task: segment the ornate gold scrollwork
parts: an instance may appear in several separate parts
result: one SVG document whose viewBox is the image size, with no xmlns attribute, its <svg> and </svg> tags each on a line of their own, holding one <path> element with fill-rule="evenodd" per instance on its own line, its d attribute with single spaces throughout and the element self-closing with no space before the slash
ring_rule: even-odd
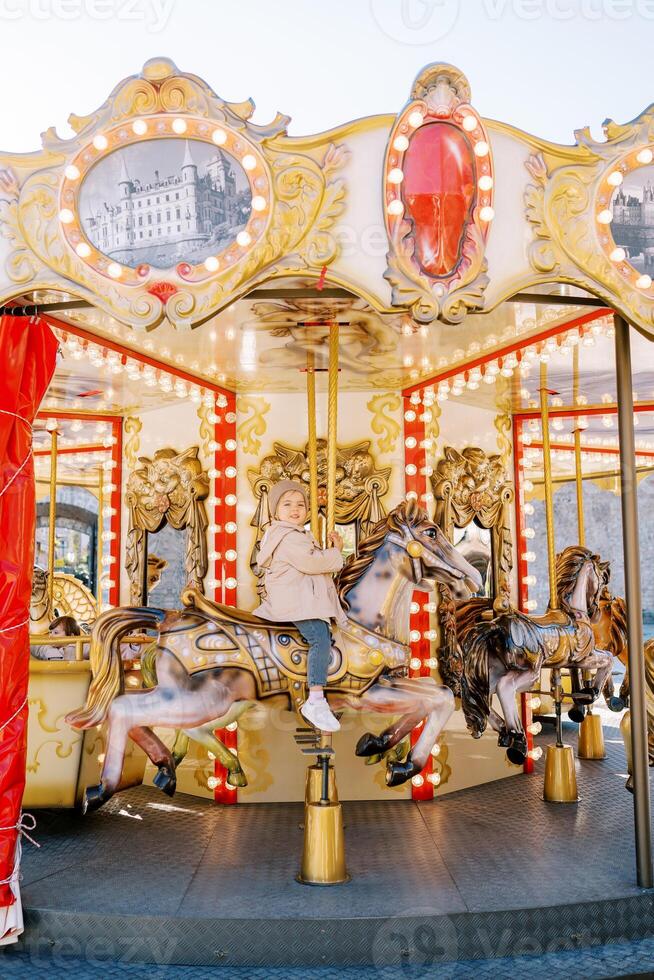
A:
<svg viewBox="0 0 654 980">
<path fill-rule="evenodd" d="M 448 64 L 433 64 L 424 69 L 414 83 L 411 102 L 402 110 L 390 134 L 384 169 L 386 184 L 384 191 L 385 218 L 390 247 L 387 258 L 388 265 L 384 275 L 392 287 L 392 305 L 409 308 L 415 321 L 426 323 L 438 318 L 450 323 L 460 323 L 469 311 L 483 307 L 484 292 L 489 282 L 485 252 L 485 241 L 489 222 L 482 220 L 484 209 L 491 210 L 493 180 L 490 149 L 484 125 L 470 105 L 470 88 L 466 78 L 459 70 Z M 403 155 L 411 145 L 408 135 L 417 131 L 411 118 L 416 114 L 428 124 L 448 123 L 451 129 L 459 127 L 467 117 L 475 120 L 474 132 L 478 148 L 485 147 L 483 156 L 473 156 L 478 174 L 486 180 L 486 185 L 476 180 L 474 205 L 463 227 L 460 255 L 454 268 L 445 276 L 432 277 L 421 270 L 415 258 L 416 245 L 414 221 L 404 216 L 404 207 L 395 212 L 389 210 L 388 184 L 393 182 L 394 171 L 401 170 Z"/>
<path fill-rule="evenodd" d="M 377 445 L 380 452 L 386 453 L 394 451 L 400 431 L 400 422 L 387 413 L 399 412 L 402 403 L 399 395 L 393 391 L 388 393 L 376 395 L 367 403 L 367 407 L 373 416 L 371 423 L 371 431 L 378 436 Z"/>
<path fill-rule="evenodd" d="M 506 473 L 503 458 L 499 454 L 488 455 L 480 448 L 468 447 L 460 451 L 446 446 L 431 478 L 435 502 L 434 519 L 452 541 L 454 528 L 463 528 L 474 522 L 481 527 L 491 529 L 491 551 L 493 598 L 468 600 L 460 605 L 464 615 L 472 603 L 478 617 L 480 610 L 493 607 L 499 610 L 509 607 L 510 575 L 513 563 L 509 508 L 514 498 L 514 488 Z M 441 641 L 439 659 L 441 674 L 455 694 L 459 694 L 462 665 L 457 642 L 458 620 L 456 604 L 447 585 L 439 585 L 439 623 L 441 631 Z"/>
<path fill-rule="evenodd" d="M 11 281 L 37 290 L 67 287 L 136 329 L 152 329 L 165 317 L 179 329 L 211 317 L 255 285 L 267 279 L 301 272 L 318 278 L 321 267 L 335 258 L 339 244 L 330 231 L 345 205 L 346 185 L 339 173 L 349 154 L 344 144 L 328 144 L 319 160 L 309 141 L 286 140 L 287 116 L 277 114 L 269 125 L 252 124 L 253 102 L 229 103 L 221 99 L 197 76 L 180 72 L 169 59 L 155 59 L 145 64 L 141 75 L 121 81 L 101 108 L 88 115 L 69 117 L 76 136 L 70 139 L 59 138 L 52 127 L 43 135 L 43 151 L 27 177 L 16 178 L 27 171 L 23 158 L 15 158 L 22 168 L 0 170 L 0 229 L 13 245 L 5 266 Z M 252 227 L 257 229 L 246 243 L 231 242 L 210 270 L 201 264 L 189 272 L 183 262 L 165 270 L 124 266 L 118 278 L 112 278 L 111 259 L 86 241 L 83 218 L 79 213 L 79 195 L 87 173 L 105 157 L 141 140 L 179 139 L 179 134 L 211 144 L 218 125 L 225 134 L 229 149 L 239 161 L 253 154 L 257 161 L 252 194 L 259 196 L 263 212 L 251 212 Z"/>
<path fill-rule="evenodd" d="M 388 491 L 391 468 L 377 469 L 370 447 L 370 440 L 337 448 L 336 490 L 336 524 L 356 524 L 359 537 L 363 537 L 386 513 L 381 500 Z M 268 492 L 274 484 L 283 479 L 295 479 L 304 484 L 308 493 L 309 475 L 308 448 L 296 449 L 274 442 L 274 453 L 262 458 L 258 470 L 249 469 L 248 476 L 258 504 L 250 525 L 258 529 L 250 564 L 254 567 L 260 539 L 271 518 L 268 503 Z M 323 512 L 326 505 L 327 468 L 327 440 L 317 439 L 318 488 L 319 508 Z"/>
<path fill-rule="evenodd" d="M 622 258 L 611 257 L 616 244 L 611 233 L 612 196 L 624 177 L 650 162 L 654 136 L 654 111 L 650 108 L 632 123 L 620 126 L 609 119 L 604 125 L 605 142 L 594 141 L 587 127 L 576 132 L 577 145 L 565 148 L 543 144 L 541 150 L 529 156 L 525 165 L 533 180 L 527 187 L 524 198 L 526 217 L 532 227 L 533 239 L 528 248 L 529 265 L 545 280 L 554 279 L 589 289 L 589 279 L 596 294 L 621 310 L 635 322 L 642 323 L 651 328 L 654 324 L 654 286 L 636 286 L 640 274 L 623 254 Z"/>
<path fill-rule="evenodd" d="M 187 535 L 185 562 L 187 584 L 203 591 L 203 582 L 208 566 L 206 531 L 208 523 L 204 501 L 209 496 L 209 479 L 198 458 L 198 447 L 192 447 L 181 453 L 169 448 L 158 450 L 152 459 L 139 457 L 140 467 L 132 471 L 127 482 L 125 499 L 129 510 L 129 525 L 127 539 L 126 569 L 131 583 L 130 591 L 131 601 L 136 605 L 143 601 L 145 533 L 159 531 L 166 522 L 176 529 L 186 529 Z"/>
</svg>

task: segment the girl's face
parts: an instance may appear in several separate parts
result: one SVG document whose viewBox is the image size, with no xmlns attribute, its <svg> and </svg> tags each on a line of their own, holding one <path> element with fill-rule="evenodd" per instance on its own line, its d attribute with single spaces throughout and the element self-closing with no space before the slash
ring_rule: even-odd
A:
<svg viewBox="0 0 654 980">
<path fill-rule="evenodd" d="M 304 526 L 307 519 L 307 510 L 304 497 L 302 493 L 298 491 L 287 491 L 282 496 L 279 501 L 275 515 L 278 520 L 289 522 L 298 526 Z"/>
<path fill-rule="evenodd" d="M 59 623 L 54 627 L 49 630 L 51 636 L 65 636 L 67 635 L 65 627 L 63 623 Z"/>
</svg>

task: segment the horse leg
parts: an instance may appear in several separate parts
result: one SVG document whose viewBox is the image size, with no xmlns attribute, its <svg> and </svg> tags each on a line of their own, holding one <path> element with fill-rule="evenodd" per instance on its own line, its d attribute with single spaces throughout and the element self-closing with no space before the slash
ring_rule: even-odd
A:
<svg viewBox="0 0 654 980">
<path fill-rule="evenodd" d="M 136 726 L 129 730 L 129 735 L 135 743 L 139 745 L 158 769 L 157 773 L 153 780 L 154 785 L 172 798 L 176 788 L 175 761 L 172 753 L 161 739 L 150 728 L 141 726 Z"/>
<path fill-rule="evenodd" d="M 355 754 L 360 757 L 371 757 L 377 755 L 383 755 L 397 745 L 409 732 L 413 730 L 423 717 L 422 713 L 416 712 L 403 715 L 394 723 L 382 731 L 379 736 L 369 732 L 364 733 L 358 741 L 355 750 Z"/>
<path fill-rule="evenodd" d="M 527 742 L 516 700 L 517 695 L 530 689 L 539 675 L 539 670 L 527 670 L 523 671 L 511 670 L 498 680 L 497 687 L 497 692 L 507 726 L 507 758 L 514 764 L 519 765 L 523 763 L 526 757 L 527 749 Z"/>
<path fill-rule="evenodd" d="M 173 744 L 172 753 L 174 763 L 176 768 L 182 763 L 188 752 L 190 737 L 184 732 L 178 729 L 175 734 L 175 739 Z"/>
<path fill-rule="evenodd" d="M 228 771 L 228 778 L 230 785 L 238 787 L 246 787 L 248 782 L 237 755 L 231 752 L 215 734 L 214 730 L 216 726 L 215 721 L 207 725 L 202 725 L 195 728 L 185 728 L 185 734 L 192 739 L 202 745 L 215 755 L 218 760 Z"/>
</svg>

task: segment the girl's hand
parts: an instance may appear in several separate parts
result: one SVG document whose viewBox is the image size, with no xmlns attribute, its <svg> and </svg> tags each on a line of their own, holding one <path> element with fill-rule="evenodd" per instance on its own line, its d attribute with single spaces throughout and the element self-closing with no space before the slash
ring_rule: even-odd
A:
<svg viewBox="0 0 654 980">
<path fill-rule="evenodd" d="M 341 552 L 343 548 L 343 539 L 341 535 L 336 531 L 331 531 L 328 536 L 328 541 L 331 546 L 336 548 Z"/>
</svg>

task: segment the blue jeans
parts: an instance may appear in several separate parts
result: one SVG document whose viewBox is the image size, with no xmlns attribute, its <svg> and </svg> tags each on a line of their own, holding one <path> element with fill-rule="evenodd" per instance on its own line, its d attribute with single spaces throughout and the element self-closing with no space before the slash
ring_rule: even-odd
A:
<svg viewBox="0 0 654 980">
<path fill-rule="evenodd" d="M 329 626 L 325 621 L 316 619 L 299 620 L 295 624 L 303 638 L 309 644 L 308 659 L 308 686 L 326 686 L 328 668 L 331 655 L 331 636 Z"/>
</svg>

